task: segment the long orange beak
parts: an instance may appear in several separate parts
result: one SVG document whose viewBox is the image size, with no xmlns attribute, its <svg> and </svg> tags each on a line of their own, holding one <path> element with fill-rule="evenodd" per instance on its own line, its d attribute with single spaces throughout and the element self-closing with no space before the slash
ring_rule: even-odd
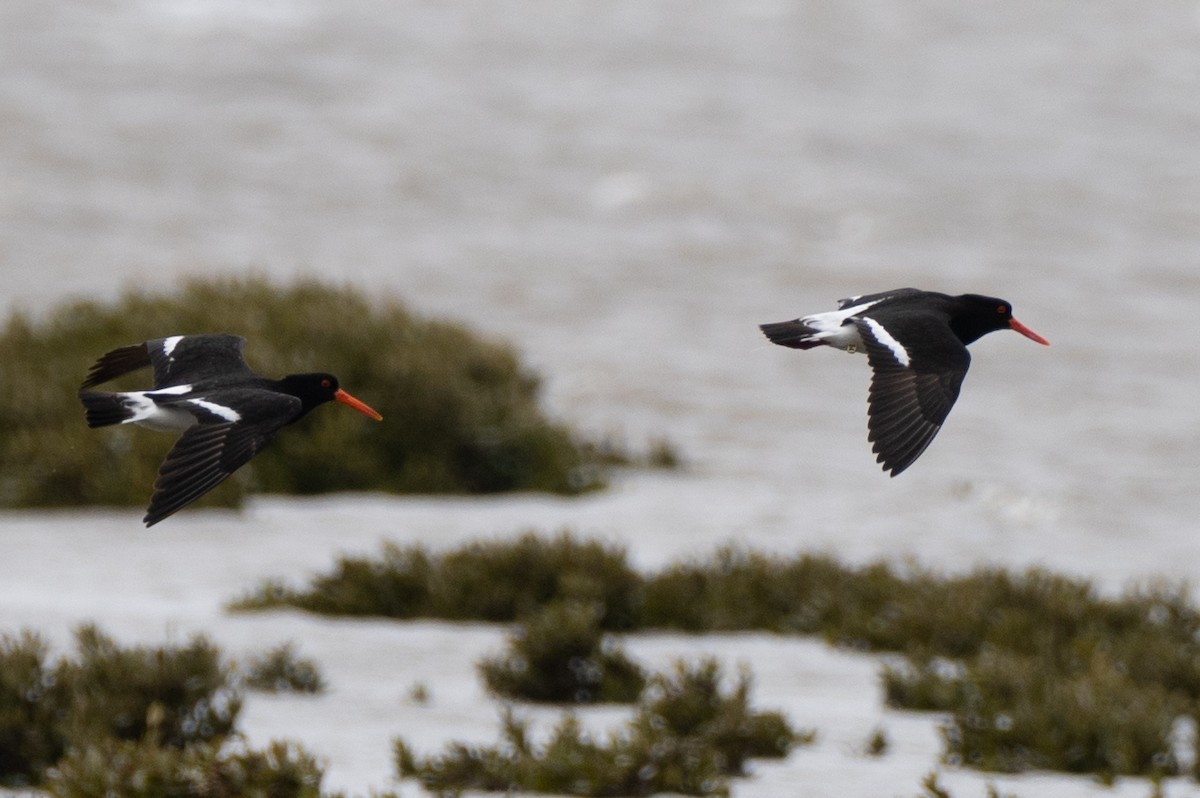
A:
<svg viewBox="0 0 1200 798">
<path fill-rule="evenodd" d="M 1050 342 L 1035 332 L 1019 322 L 1014 317 L 1010 321 L 1010 327 L 1026 337 L 1040 344 L 1049 346 Z"/>
<path fill-rule="evenodd" d="M 338 389 L 334 395 L 334 400 L 352 408 L 377 421 L 381 421 L 383 416 L 365 403 L 351 395 L 342 389 Z"/>
</svg>

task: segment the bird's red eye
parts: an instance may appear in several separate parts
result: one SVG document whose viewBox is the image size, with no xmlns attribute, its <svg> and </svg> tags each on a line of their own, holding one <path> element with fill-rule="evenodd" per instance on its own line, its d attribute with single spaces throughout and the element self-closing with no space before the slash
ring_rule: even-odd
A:
<svg viewBox="0 0 1200 798">
<path fill-rule="evenodd" d="M 331 386 L 331 381 L 328 379 L 323 379 L 321 383 L 322 387 L 325 388 L 330 388 Z"/>
<path fill-rule="evenodd" d="M 1006 305 L 1001 305 L 997 307 L 997 313 L 1001 314 L 1005 314 L 1009 311 Z"/>
</svg>

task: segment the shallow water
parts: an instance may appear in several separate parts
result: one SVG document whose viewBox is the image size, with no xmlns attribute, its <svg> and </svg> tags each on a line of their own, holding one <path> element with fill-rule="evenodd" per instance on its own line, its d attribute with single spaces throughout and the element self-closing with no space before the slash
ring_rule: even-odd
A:
<svg viewBox="0 0 1200 798">
<path fill-rule="evenodd" d="M 63 298 L 112 297 L 128 286 L 166 287 L 181 276 L 203 274 L 313 275 L 366 288 L 512 340 L 544 376 L 551 411 L 589 431 L 622 436 L 633 446 L 664 435 L 683 451 L 687 472 L 622 479 L 608 494 L 572 502 L 538 497 L 481 501 L 350 499 L 313 503 L 266 500 L 244 515 L 180 519 L 163 550 L 138 531 L 135 512 L 115 516 L 156 566 L 196 523 L 207 536 L 229 524 L 240 537 L 283 522 L 296 544 L 252 570 L 286 575 L 288 562 L 319 569 L 339 546 L 321 523 L 353 521 L 361 545 L 388 536 L 440 541 L 564 525 L 630 543 L 634 559 L 650 564 L 733 540 L 786 552 L 815 547 L 855 560 L 906 556 L 953 569 L 984 562 L 1047 564 L 1119 588 L 1131 579 L 1191 577 L 1199 554 L 1196 425 L 1200 210 L 1200 7 L 1196 2 L 966 5 L 952 2 L 516 2 L 180 2 L 11 0 L 0 7 L 0 309 L 41 313 Z M 1014 335 L 993 335 L 973 345 L 974 365 L 943 433 L 913 468 L 893 481 L 878 471 L 865 438 L 866 359 L 769 346 L 755 325 L 832 307 L 838 297 L 899 286 L 999 294 L 1014 303 L 1018 318 L 1054 342 L 1049 350 Z M 156 630 L 184 608 L 117 603 L 111 614 Z M 245 584 L 176 588 L 205 607 L 195 622 L 221 624 L 217 594 Z M 42 621 L 45 597 L 33 593 L 4 622 Z M 10 548 L 19 525 L 70 517 L 15 515 L 0 518 Z M 62 624 L 108 593 L 95 576 L 84 605 L 62 606 Z M 196 555 L 221 559 L 237 551 L 235 538 Z M 388 399 L 354 388 L 387 416 Z"/>
<path fill-rule="evenodd" d="M 65 297 L 108 296 L 129 285 L 165 286 L 182 275 L 254 271 L 282 277 L 304 274 L 360 285 L 512 339 L 547 376 L 548 402 L 572 422 L 639 442 L 654 434 L 676 440 L 697 470 L 732 473 L 792 495 L 815 526 L 886 523 L 902 541 L 913 529 L 1036 524 L 1049 536 L 1075 532 L 1096 538 L 1191 530 L 1197 509 L 1194 399 L 1198 368 L 1195 253 L 1200 233 L 1199 13 L 1196 4 L 1053 6 L 1028 2 L 983 11 L 945 1 L 884 10 L 871 3 L 581 3 L 512 5 L 424 3 L 17 3 L 3 11 L 1 261 L 7 307 L 38 311 Z M 945 432 L 913 471 L 893 482 L 879 476 L 863 439 L 866 363 L 825 352 L 795 353 L 765 344 L 755 324 L 831 307 L 837 297 L 899 285 L 1000 294 L 1055 345 L 1046 351 L 1014 336 L 994 336 L 973 347 L 977 360 Z"/>
</svg>

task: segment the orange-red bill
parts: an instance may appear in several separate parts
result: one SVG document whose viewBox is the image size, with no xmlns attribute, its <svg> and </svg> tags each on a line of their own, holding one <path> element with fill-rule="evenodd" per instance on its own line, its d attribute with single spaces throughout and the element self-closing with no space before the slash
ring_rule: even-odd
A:
<svg viewBox="0 0 1200 798">
<path fill-rule="evenodd" d="M 338 389 L 334 394 L 334 399 L 338 402 L 346 405 L 377 421 L 381 421 L 383 416 L 365 403 L 351 395 L 342 389 Z"/>
<path fill-rule="evenodd" d="M 1010 327 L 1026 337 L 1038 343 L 1049 346 L 1050 342 L 1035 332 L 1019 322 L 1014 317 L 1010 321 Z"/>
</svg>

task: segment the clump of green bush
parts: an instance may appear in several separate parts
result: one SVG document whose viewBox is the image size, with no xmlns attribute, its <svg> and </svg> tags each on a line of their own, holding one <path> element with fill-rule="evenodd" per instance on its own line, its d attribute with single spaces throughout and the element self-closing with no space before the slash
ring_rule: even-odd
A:
<svg viewBox="0 0 1200 798">
<path fill-rule="evenodd" d="M 951 712 L 949 721 L 942 726 L 947 761 L 992 771 L 1015 772 L 1036 769 L 1098 774 L 1106 779 L 1121 775 L 1173 776 L 1180 771 L 1171 736 L 1176 722 L 1194 706 L 1194 699 L 1172 694 L 1158 683 L 1139 683 L 1108 652 L 1094 652 L 1085 664 L 1065 669 L 1039 656 L 1026 656 L 997 649 L 967 661 L 959 671 L 914 666 L 885 673 L 891 695 L 897 682 L 910 691 L 910 682 L 924 683 L 932 699 L 919 708 Z"/>
<path fill-rule="evenodd" d="M 500 656 L 486 659 L 478 666 L 488 688 L 496 694 L 509 698 L 548 703 L 629 703 L 635 701 L 645 684 L 645 677 L 640 667 L 627 656 L 618 642 L 604 633 L 599 624 L 600 611 L 596 605 L 572 601 L 560 601 L 549 605 L 528 617 L 509 638 L 509 652 Z"/>
<path fill-rule="evenodd" d="M 406 618 L 426 617 L 508 623 L 557 601 L 576 601 L 599 607 L 599 626 L 613 631 L 635 626 L 641 578 L 629 565 L 624 549 L 592 541 L 578 541 L 565 531 L 549 540 L 528 532 L 515 540 L 480 541 L 443 554 L 431 554 L 426 547 L 385 544 L 379 558 L 341 557 L 331 573 L 317 577 L 309 589 L 294 590 L 277 581 L 268 581 L 229 606 L 236 610 L 254 610 L 282 606 L 293 606 L 320 614 Z"/>
<path fill-rule="evenodd" d="M 1119 599 L 1100 598 L 1081 582 L 1077 591 L 1052 590 L 1025 607 L 1023 620 L 1014 619 L 1012 608 L 981 607 L 989 613 L 977 646 L 959 662 L 914 655 L 901 665 L 884 667 L 883 676 L 888 702 L 897 707 L 950 712 L 950 721 L 943 727 L 947 759 L 983 769 L 1014 772 L 1035 768 L 1097 773 L 1105 777 L 1132 774 L 1155 776 L 1176 774 L 1180 767 L 1174 753 L 1173 730 L 1180 717 L 1195 717 L 1200 699 L 1200 618 L 1182 589 L 1159 588 L 1134 592 Z"/>
<path fill-rule="evenodd" d="M 168 647 L 122 647 L 93 625 L 84 625 L 76 634 L 77 660 L 62 660 L 54 681 L 70 689 L 64 727 L 69 741 L 108 737 L 125 740 L 147 740 L 159 746 L 180 747 L 192 742 L 206 742 L 223 738 L 232 732 L 242 701 L 230 684 L 231 670 L 222 660 L 219 649 L 203 636 L 195 636 L 187 645 Z"/>
<path fill-rule="evenodd" d="M 247 689 L 276 693 L 301 693 L 314 694 L 324 692 L 326 685 L 315 662 L 298 656 L 294 644 L 286 643 L 251 658 L 243 670 L 243 678 Z"/>
<path fill-rule="evenodd" d="M 714 660 L 705 660 L 691 667 L 679 661 L 673 673 L 654 675 L 640 700 L 637 713 L 626 729 L 601 742 L 591 739 L 572 714 L 565 714 L 546 745 L 537 748 L 530 742 L 527 723 L 506 712 L 502 743 L 489 749 L 454 743 L 443 754 L 422 759 L 401 739 L 394 741 L 399 776 L 419 778 L 427 789 L 439 795 L 457 794 L 464 790 L 545 792 L 590 796 L 641 796 L 662 792 L 707 796 L 728 796 L 728 778 L 743 775 L 748 758 L 782 758 L 797 743 L 811 742 L 813 736 L 795 732 L 778 712 L 754 713 L 749 704 L 750 678 L 744 671 L 732 692 L 722 692 L 720 668 Z"/>
<path fill-rule="evenodd" d="M 229 749 L 210 744 L 192 744 L 181 748 L 161 747 L 148 742 L 109 739 L 89 747 L 72 749 L 50 772 L 44 788 L 53 798 L 162 798 L 172 796 L 195 798 L 233 798 L 237 796 L 261 796 L 273 798 L 320 798 L 323 771 L 314 758 L 298 745 L 274 741 L 264 751 Z"/>
<path fill-rule="evenodd" d="M 76 634 L 77 658 L 48 662 L 46 643 L 33 633 L 0 636 L 0 781 L 7 783 L 36 783 L 49 766 L 54 765 L 68 748 L 82 748 L 101 739 L 141 741 L 160 747 L 176 747 L 222 739 L 232 731 L 242 701 L 230 685 L 228 667 L 221 662 L 218 650 L 201 636 L 186 645 L 172 648 L 120 647 L 92 625 L 82 627 Z"/>
<path fill-rule="evenodd" d="M 221 663 L 217 649 L 200 636 L 184 646 L 170 648 L 120 647 L 93 626 L 84 626 L 76 634 L 77 658 L 48 662 L 46 643 L 33 633 L 0 636 L 0 783 L 34 783 L 70 748 L 80 748 L 98 740 L 143 740 L 160 747 L 176 747 L 222 739 L 231 732 L 242 701 L 229 685 L 229 669 Z"/>
<path fill-rule="evenodd" d="M 247 337 L 246 358 L 252 367 L 268 376 L 311 371 L 333 371 L 347 389 L 379 410 L 385 418 L 379 425 L 350 412 L 318 412 L 301 422 L 304 431 L 281 436 L 206 502 L 235 505 L 247 488 L 276 493 L 309 494 L 341 490 L 485 493 L 520 489 L 574 494 L 601 484 L 598 445 L 580 440 L 562 425 L 549 421 L 538 407 L 539 378 L 521 363 L 512 346 L 482 338 L 460 325 L 422 318 L 394 301 L 378 300 L 361 291 L 314 282 L 279 285 L 263 279 L 193 280 L 169 295 L 133 291 L 110 304 L 88 301 L 64 305 L 38 321 L 14 314 L 0 327 L 0 361 L 6 365 L 0 388 L 0 507 L 144 504 L 162 458 L 173 441 L 167 436 L 126 426 L 95 431 L 87 428 L 75 393 L 90 364 L 108 349 L 175 334 L 227 331 Z M 112 383 L 117 388 L 147 388 L 152 376 L 147 371 Z"/>
<path fill-rule="evenodd" d="M 312 757 L 297 745 L 274 741 L 263 751 L 250 750 L 238 741 L 236 722 L 242 705 L 233 671 L 213 644 L 200 635 L 184 645 L 164 647 L 121 647 L 91 624 L 77 629 L 74 656 L 51 661 L 45 641 L 32 631 L 0 635 L 0 785 L 22 787 L 35 784 L 57 798 L 196 796 L 203 798 L 260 795 L 276 798 L 318 798 L 323 772 Z"/>
<path fill-rule="evenodd" d="M 61 725 L 67 711 L 68 699 L 56 677 L 55 670 L 47 661 L 48 647 L 40 637 L 27 630 L 18 635 L 5 634 L 0 637 L 0 784 L 21 785 L 38 781 L 42 773 L 60 758 L 66 746 L 65 733 Z"/>
<path fill-rule="evenodd" d="M 950 716 L 944 732 L 947 760 L 985 769 L 1009 771 L 1040 768 L 1111 775 L 1170 775 L 1179 771 L 1170 731 L 1181 717 L 1200 718 L 1200 614 L 1183 587 L 1153 585 L 1113 597 L 1100 595 L 1090 583 L 1034 568 L 1015 573 L 989 567 L 949 577 L 911 565 L 900 568 L 881 562 L 852 568 L 829 557 L 805 554 L 790 559 L 723 547 L 708 559 L 674 564 L 650 575 L 632 572 L 621 550 L 608 550 L 600 563 L 589 544 L 569 541 L 563 534 L 552 542 L 523 537 L 520 556 L 529 574 L 561 572 L 563 580 L 547 579 L 554 588 L 520 593 L 522 600 L 503 605 L 517 614 L 563 600 L 603 603 L 598 625 L 608 631 L 679 629 L 691 632 L 752 630 L 819 635 L 835 644 L 861 650 L 899 652 L 903 659 L 882 669 L 887 702 L 899 708 L 940 711 Z M 510 620 L 482 614 L 477 599 L 465 596 L 456 606 L 426 600 L 436 586 L 458 578 L 454 564 L 469 550 L 473 567 L 495 581 L 499 595 L 517 595 L 521 570 L 504 577 L 485 565 L 490 553 L 514 544 L 490 544 L 434 557 L 417 548 L 403 551 L 421 567 L 378 569 L 368 559 L 315 582 L 309 590 L 290 591 L 268 586 L 244 607 L 290 603 L 310 609 L 333 607 L 342 591 L 356 596 L 358 613 L 382 606 L 394 617 L 430 616 L 455 619 Z"/>
</svg>

